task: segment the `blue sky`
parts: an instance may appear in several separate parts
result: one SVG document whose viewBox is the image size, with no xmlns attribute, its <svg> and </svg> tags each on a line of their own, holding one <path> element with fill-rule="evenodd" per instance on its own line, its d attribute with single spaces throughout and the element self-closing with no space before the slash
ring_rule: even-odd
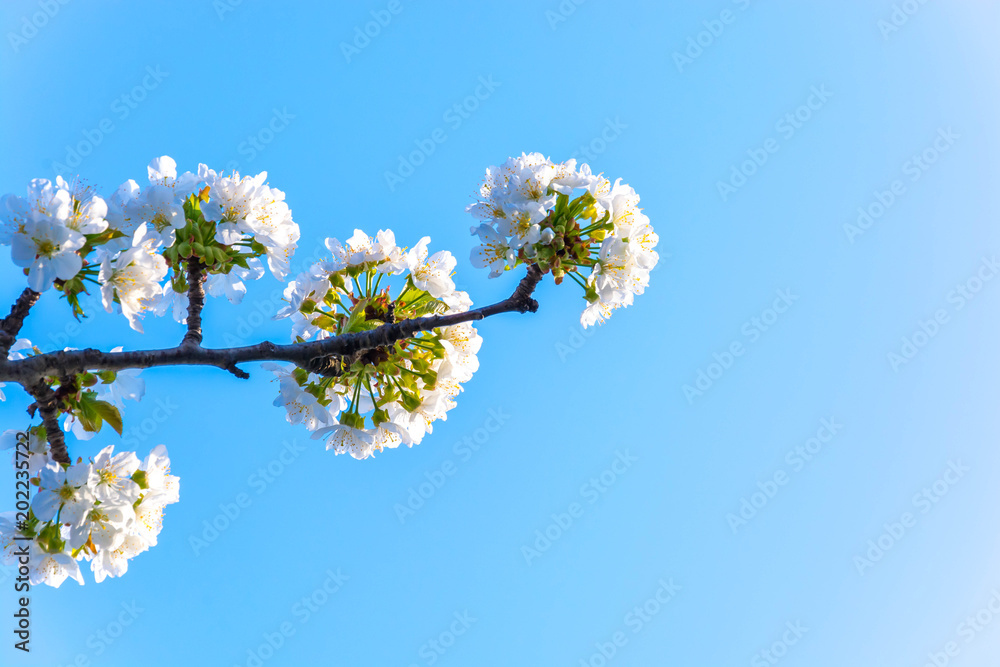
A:
<svg viewBox="0 0 1000 667">
<path fill-rule="evenodd" d="M 107 193 L 164 153 L 189 170 L 198 164 L 268 173 L 270 185 L 284 190 L 302 234 L 299 269 L 332 237 L 390 227 L 407 246 L 426 234 L 461 258 L 455 281 L 481 305 L 507 296 L 518 277 L 491 280 L 470 266 L 467 205 L 485 167 L 525 150 L 578 159 L 635 187 L 660 238 L 661 261 L 638 303 L 584 337 L 576 324 L 583 302 L 572 286 L 542 285 L 537 315 L 507 315 L 482 322 L 481 367 L 452 412 L 421 445 L 360 461 L 332 456 L 270 405 L 277 387 L 258 368 L 247 383 L 211 369 L 147 371 L 147 397 L 124 414 L 132 450 L 166 444 L 182 482 L 181 502 L 168 508 L 159 545 L 134 560 L 125 578 L 34 591 L 32 655 L 0 647 L 4 665 L 513 665 L 856 665 L 993 664 L 1000 656 L 1000 553 L 997 472 L 1000 283 L 995 274 L 998 153 L 998 2 L 555 2 L 455 3 L 75 2 L 10 0 L 0 9 L 0 191 L 21 193 L 30 179 L 77 172 Z M 64 303 L 45 298 L 23 332 L 41 347 L 168 347 L 182 335 L 173 321 L 147 319 L 145 336 L 131 331 L 124 318 L 97 313 L 75 329 Z M 206 346 L 287 340 L 287 323 L 270 321 L 280 284 L 266 276 L 238 307 L 213 299 L 206 309 Z M 25 395 L 11 389 L 0 413 L 5 428 L 24 427 Z M 0 299 L 11 303 L 25 283 L 2 251 Z M 91 455 L 117 438 L 106 435 L 70 446 L 73 455 Z M 13 607 L 10 578 L 4 580 L 3 606 Z"/>
</svg>

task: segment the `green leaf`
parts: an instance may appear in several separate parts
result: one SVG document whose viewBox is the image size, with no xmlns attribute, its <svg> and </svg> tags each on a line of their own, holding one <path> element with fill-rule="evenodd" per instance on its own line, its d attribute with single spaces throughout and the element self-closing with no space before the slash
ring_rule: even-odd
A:
<svg viewBox="0 0 1000 667">
<path fill-rule="evenodd" d="M 117 407 L 105 401 L 97 401 L 93 404 L 95 410 L 103 420 L 110 424 L 119 435 L 123 434 L 123 427 L 121 415 Z"/>
<path fill-rule="evenodd" d="M 434 298 L 424 291 L 414 286 L 408 286 L 396 300 L 397 310 L 404 311 L 408 317 L 419 317 L 434 314 L 442 311 L 446 309 L 446 305 Z"/>
<path fill-rule="evenodd" d="M 368 304 L 368 299 L 362 298 L 353 307 L 341 333 L 352 333 L 357 331 L 366 330 L 361 326 L 366 322 L 365 309 Z"/>
<path fill-rule="evenodd" d="M 98 432 L 103 424 L 103 420 L 95 405 L 98 401 L 96 399 L 96 392 L 90 391 L 84 391 L 77 403 L 77 411 L 73 411 L 75 415 L 80 421 L 85 430 L 89 432 Z"/>
</svg>

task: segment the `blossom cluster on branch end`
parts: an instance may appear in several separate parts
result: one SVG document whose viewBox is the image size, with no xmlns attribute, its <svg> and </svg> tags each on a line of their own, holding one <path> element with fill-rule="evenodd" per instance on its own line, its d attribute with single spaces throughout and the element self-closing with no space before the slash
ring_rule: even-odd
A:
<svg viewBox="0 0 1000 667">
<path fill-rule="evenodd" d="M 538 152 L 510 158 L 501 165 L 488 167 L 476 201 L 466 210 L 484 223 L 470 230 L 481 240 L 481 245 L 473 250 L 471 259 L 475 266 L 490 269 L 490 277 L 494 278 L 522 263 L 536 263 L 543 272 L 551 271 L 558 285 L 567 275 L 581 286 L 588 303 L 580 319 L 584 327 L 605 321 L 615 309 L 631 305 L 635 295 L 641 295 L 648 284 L 649 274 L 658 262 L 657 245 L 658 237 L 638 205 L 639 197 L 631 187 L 617 179 L 614 184 L 601 175 L 594 175 L 586 163 L 577 168 L 575 159 L 556 164 Z"/>
</svg>

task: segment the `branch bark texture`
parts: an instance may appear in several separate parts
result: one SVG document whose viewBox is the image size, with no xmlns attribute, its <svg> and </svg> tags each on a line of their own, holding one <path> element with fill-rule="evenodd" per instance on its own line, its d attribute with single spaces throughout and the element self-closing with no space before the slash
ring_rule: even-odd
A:
<svg viewBox="0 0 1000 667">
<path fill-rule="evenodd" d="M 204 284 L 206 280 L 204 266 L 200 260 L 193 256 L 188 262 L 187 272 L 188 290 L 188 301 L 187 332 L 182 340 L 181 347 L 199 347 L 203 338 L 201 313 L 205 302 Z"/>
<path fill-rule="evenodd" d="M 526 274 L 510 297 L 500 302 L 465 312 L 409 319 L 381 326 L 373 330 L 337 336 L 317 341 L 283 345 L 277 345 L 267 341 L 254 345 L 230 348 L 207 349 L 200 346 L 200 307 L 194 317 L 189 307 L 188 333 L 180 346 L 164 349 L 113 353 L 90 349 L 53 352 L 15 361 L 0 360 L 0 380 L 17 382 L 27 387 L 36 385 L 43 377 L 69 375 L 80 372 L 185 365 L 214 366 L 228 371 L 242 378 L 249 376 L 235 365 L 240 363 L 262 361 L 284 361 L 304 366 L 317 357 L 352 354 L 358 351 L 391 345 L 420 332 L 477 320 L 507 312 L 536 312 L 539 304 L 531 296 L 544 275 L 535 265 L 530 265 Z M 193 330 L 197 331 L 198 342 L 194 342 Z M 194 318 L 198 326 L 192 328 Z M 201 291 L 201 304 L 205 298 Z"/>
<path fill-rule="evenodd" d="M 60 412 L 59 407 L 59 400 L 54 391 L 44 382 L 38 382 L 35 386 L 28 387 L 28 391 L 35 397 L 38 410 L 42 418 L 50 448 L 50 453 L 53 460 L 61 463 L 70 464 L 71 462 L 65 441 L 65 437 L 58 420 Z"/>
<path fill-rule="evenodd" d="M 10 313 L 0 323 L 0 358 L 6 359 L 8 352 L 14 344 L 26 318 L 32 306 L 37 302 L 41 295 L 29 288 L 25 288 L 12 307 Z"/>
</svg>

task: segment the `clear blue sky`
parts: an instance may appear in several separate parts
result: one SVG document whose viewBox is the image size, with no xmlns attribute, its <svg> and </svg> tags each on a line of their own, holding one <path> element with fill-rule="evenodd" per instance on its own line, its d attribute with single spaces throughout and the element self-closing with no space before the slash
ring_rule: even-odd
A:
<svg viewBox="0 0 1000 667">
<path fill-rule="evenodd" d="M 270 665 L 770 665 L 923 665 L 935 658 L 970 667 L 998 661 L 1000 561 L 998 281 L 990 264 L 999 253 L 998 2 L 902 2 L 916 13 L 893 16 L 893 2 L 569 2 L 460 3 L 70 2 L 10 0 L 0 8 L 0 192 L 21 192 L 32 177 L 53 178 L 65 164 L 108 193 L 127 178 L 141 179 L 152 156 L 269 174 L 270 185 L 283 189 L 302 231 L 301 258 L 320 250 L 324 238 L 391 227 L 407 246 L 426 234 L 461 258 L 456 280 L 481 305 L 509 294 L 517 276 L 490 281 L 466 261 L 473 241 L 464 209 L 486 166 L 527 150 L 564 160 L 586 148 L 593 168 L 634 185 L 660 238 L 661 259 L 645 296 L 584 339 L 575 326 L 583 303 L 571 286 L 542 286 L 538 315 L 495 317 L 482 324 L 481 367 L 452 412 L 421 445 L 360 461 L 332 456 L 270 405 L 277 388 L 259 368 L 248 383 L 213 369 L 148 371 L 146 398 L 124 414 L 133 450 L 166 443 L 182 481 L 181 502 L 168 507 L 159 545 L 134 560 L 125 578 L 34 592 L 33 653 L 14 652 L 5 619 L 0 663 L 43 665 Z M 45 298 L 24 332 L 41 346 L 156 347 L 179 341 L 178 324 L 147 318 L 145 336 L 130 330 L 125 319 L 100 313 L 75 330 L 64 304 Z M 287 322 L 260 321 L 280 286 L 268 275 L 238 308 L 216 298 L 206 308 L 206 345 L 287 339 Z M 25 396 L 11 387 L 0 414 L 4 428 L 24 426 Z M 25 283 L 2 251 L 0 298 L 9 304 Z M 214 537 L 204 528 L 240 499 L 239 515 Z M 397 179 L 386 178 L 415 149 L 422 164 Z M 92 455 L 115 437 L 70 446 L 74 455 Z M 414 514 L 398 518 L 412 491 L 429 496 Z M 10 579 L 0 584 L 4 619 L 13 605 Z"/>
</svg>

